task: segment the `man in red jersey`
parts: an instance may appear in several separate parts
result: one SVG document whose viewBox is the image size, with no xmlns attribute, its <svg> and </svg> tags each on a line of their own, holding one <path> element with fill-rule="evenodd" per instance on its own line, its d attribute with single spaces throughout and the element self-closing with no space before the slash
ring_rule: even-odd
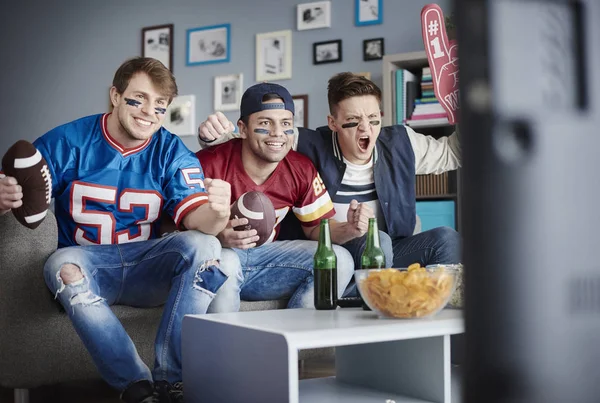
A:
<svg viewBox="0 0 600 403">
<path fill-rule="evenodd" d="M 260 83 L 251 87 L 244 93 L 241 103 L 241 116 L 238 123 L 241 138 L 199 151 L 197 155 L 205 173 L 209 177 L 221 179 L 231 184 L 231 199 L 232 203 L 244 193 L 250 191 L 262 191 L 272 202 L 276 210 L 277 221 L 272 235 L 268 242 L 259 247 L 254 247 L 258 237 L 255 230 L 234 232 L 233 227 L 246 224 L 246 219 L 234 219 L 218 236 L 224 248 L 222 252 L 221 267 L 230 277 L 221 288 L 209 308 L 209 312 L 236 311 L 239 307 L 240 296 L 242 300 L 269 300 L 289 298 L 288 308 L 313 307 L 313 259 L 319 235 L 319 221 L 324 218 L 331 218 L 335 213 L 332 201 L 322 181 L 310 159 L 292 150 L 294 139 L 293 123 L 294 105 L 292 97 L 284 87 L 271 83 Z M 347 223 L 331 221 L 331 234 L 333 243 L 342 244 L 362 235 L 366 230 L 368 223 L 367 213 L 349 216 Z M 276 241 L 279 225 L 290 209 L 301 222 L 307 240 Z M 354 270 L 353 259 L 347 250 L 335 244 L 334 249 L 337 256 L 337 275 L 339 296 L 351 280 Z"/>
</svg>

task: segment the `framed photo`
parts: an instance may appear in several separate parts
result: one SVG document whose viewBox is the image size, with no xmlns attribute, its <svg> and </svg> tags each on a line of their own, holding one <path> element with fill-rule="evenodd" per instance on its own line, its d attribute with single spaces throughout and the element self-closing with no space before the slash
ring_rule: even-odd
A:
<svg viewBox="0 0 600 403">
<path fill-rule="evenodd" d="M 318 1 L 320 2 L 305 3 L 297 5 L 297 30 L 305 30 L 323 28 L 327 28 L 331 26 L 331 1 Z"/>
<path fill-rule="evenodd" d="M 313 44 L 313 64 L 319 64 L 341 62 L 342 60 L 342 39 L 338 40 L 334 40 L 330 41 L 318 42 Z"/>
<path fill-rule="evenodd" d="M 383 58 L 384 52 L 384 38 L 374 38 L 372 39 L 367 39 L 363 41 L 363 60 L 366 61 L 379 60 Z"/>
<path fill-rule="evenodd" d="M 160 61 L 169 69 L 173 72 L 173 49 L 172 45 L 173 31 L 174 24 L 165 24 L 167 25 L 162 25 L 147 27 L 142 29 L 142 57 L 149 57 L 154 58 Z"/>
<path fill-rule="evenodd" d="M 357 26 L 368 25 L 383 24 L 383 0 L 355 0 L 355 22 Z"/>
<path fill-rule="evenodd" d="M 356 75 L 361 76 L 369 80 L 371 80 L 371 72 L 359 72 L 357 73 L 353 73 Z"/>
<path fill-rule="evenodd" d="M 230 60 L 230 24 L 217 25 L 195 28 L 187 30 L 187 60 L 186 65 L 194 65 L 229 62 Z"/>
<path fill-rule="evenodd" d="M 243 92 L 243 74 L 239 74 L 236 74 L 220 76 L 216 76 L 214 80 L 214 111 L 225 111 L 240 110 L 241 100 Z"/>
<path fill-rule="evenodd" d="M 256 36 L 256 82 L 289 79 L 292 77 L 292 34 L 291 30 L 285 30 L 258 34 Z"/>
<path fill-rule="evenodd" d="M 195 108 L 195 95 L 185 95 L 175 97 L 167 109 L 165 119 L 162 125 L 169 131 L 179 136 L 191 136 L 196 135 L 197 129 L 195 122 L 195 117 L 196 113 Z"/>
<path fill-rule="evenodd" d="M 295 114 L 294 115 L 294 127 L 308 127 L 308 94 L 302 95 L 296 95 L 292 96 L 294 103 Z"/>
</svg>

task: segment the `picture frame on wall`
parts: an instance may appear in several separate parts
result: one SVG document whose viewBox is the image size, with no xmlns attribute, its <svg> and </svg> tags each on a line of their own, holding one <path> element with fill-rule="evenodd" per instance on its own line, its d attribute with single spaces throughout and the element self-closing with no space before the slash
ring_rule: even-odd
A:
<svg viewBox="0 0 600 403">
<path fill-rule="evenodd" d="M 174 98 L 168 108 L 165 114 L 165 118 L 163 125 L 168 131 L 179 136 L 191 136 L 196 135 L 197 129 L 195 121 L 196 112 L 195 109 L 195 95 L 182 95 Z"/>
<path fill-rule="evenodd" d="M 256 82 L 280 80 L 292 78 L 292 30 L 278 31 L 256 34 Z"/>
<path fill-rule="evenodd" d="M 306 30 L 324 28 L 329 28 L 331 25 L 331 1 L 321 1 L 317 2 L 297 4 L 297 30 Z"/>
<path fill-rule="evenodd" d="M 308 96 L 306 93 L 301 95 L 296 95 L 292 96 L 293 99 L 295 112 L 294 117 L 294 127 L 308 127 Z"/>
<path fill-rule="evenodd" d="M 187 29 L 186 65 L 190 66 L 197 65 L 230 62 L 230 24 L 220 24 L 216 25 Z"/>
<path fill-rule="evenodd" d="M 359 26 L 370 25 L 383 24 L 383 0 L 355 0 L 355 25 Z"/>
<path fill-rule="evenodd" d="M 384 38 L 380 37 L 382 38 L 377 38 L 367 39 L 363 41 L 363 60 L 368 61 L 379 60 L 383 58 L 384 52 Z"/>
<path fill-rule="evenodd" d="M 342 39 L 334 40 L 327 41 L 317 42 L 313 44 L 313 64 L 320 64 L 342 62 Z"/>
<path fill-rule="evenodd" d="M 142 57 L 149 57 L 154 58 L 162 62 L 169 70 L 173 71 L 173 48 L 172 44 L 174 24 L 173 23 L 142 28 L 142 34 L 141 43 L 142 47 L 141 52 Z"/>
<path fill-rule="evenodd" d="M 236 74 L 217 76 L 214 79 L 214 109 L 217 111 L 231 111 L 240 109 L 242 95 L 244 91 L 243 86 L 243 74 Z"/>
</svg>

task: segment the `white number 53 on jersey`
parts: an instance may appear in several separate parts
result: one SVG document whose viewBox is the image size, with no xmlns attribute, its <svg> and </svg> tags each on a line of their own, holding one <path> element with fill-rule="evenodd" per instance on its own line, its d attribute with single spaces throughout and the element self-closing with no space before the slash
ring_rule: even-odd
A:
<svg viewBox="0 0 600 403">
<path fill-rule="evenodd" d="M 129 189 L 122 191 L 117 200 L 117 187 L 94 185 L 82 182 L 73 182 L 71 192 L 71 214 L 75 222 L 84 226 L 97 228 L 97 239 L 93 240 L 81 226 L 77 226 L 75 232 L 75 241 L 80 245 L 89 245 L 121 243 L 150 240 L 152 223 L 159 218 L 163 201 L 162 197 L 158 192 Z M 104 212 L 86 209 L 86 201 L 93 201 L 98 203 L 117 204 L 118 211 L 133 213 L 133 207 L 140 207 L 145 209 L 145 217 L 134 222 L 137 227 L 136 235 L 132 236 L 129 228 L 116 233 L 116 218 L 109 212 Z"/>
</svg>

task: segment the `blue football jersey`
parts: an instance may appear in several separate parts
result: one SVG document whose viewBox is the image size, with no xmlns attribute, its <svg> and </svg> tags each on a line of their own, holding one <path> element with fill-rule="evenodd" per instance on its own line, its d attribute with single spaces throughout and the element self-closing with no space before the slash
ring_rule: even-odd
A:
<svg viewBox="0 0 600 403">
<path fill-rule="evenodd" d="M 147 240 L 158 237 L 161 213 L 167 212 L 179 226 L 187 213 L 208 201 L 203 182 L 204 174 L 197 158 L 178 137 L 162 128 L 143 144 L 135 148 L 126 149 L 110 136 L 107 129 L 107 113 L 82 118 L 55 128 L 33 142 L 48 163 L 53 182 L 53 194 L 59 230 L 59 247 L 78 245 L 113 244 Z"/>
</svg>

